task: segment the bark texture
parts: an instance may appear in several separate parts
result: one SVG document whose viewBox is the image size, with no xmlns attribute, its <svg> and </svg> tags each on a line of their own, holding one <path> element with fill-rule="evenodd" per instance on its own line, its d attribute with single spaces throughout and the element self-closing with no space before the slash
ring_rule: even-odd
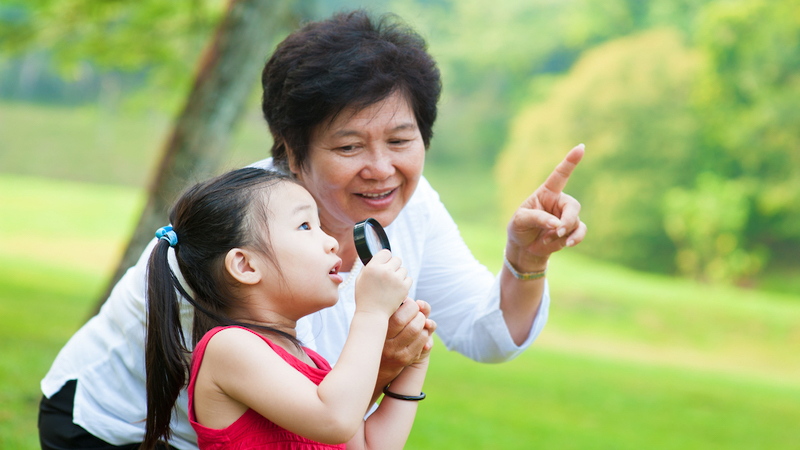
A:
<svg viewBox="0 0 800 450">
<path fill-rule="evenodd" d="M 233 129 L 241 118 L 272 46 L 283 33 L 295 27 L 305 15 L 305 2 L 293 0 L 231 0 L 227 12 L 201 57 L 193 87 L 165 145 L 160 162 L 148 188 L 148 200 L 134 233 L 108 287 L 98 300 L 92 315 L 99 311 L 114 287 L 129 267 L 135 265 L 143 250 L 153 237 L 156 229 L 167 224 L 168 209 L 182 190 L 191 182 L 205 179 L 215 174 L 227 149 Z"/>
</svg>

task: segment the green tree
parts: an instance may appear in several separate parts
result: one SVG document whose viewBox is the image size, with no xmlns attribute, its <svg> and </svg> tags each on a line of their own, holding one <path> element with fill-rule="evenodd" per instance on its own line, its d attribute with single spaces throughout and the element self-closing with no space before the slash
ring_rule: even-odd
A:
<svg viewBox="0 0 800 450">
<path fill-rule="evenodd" d="M 226 4 L 200 1 L 161 2 L 157 0 L 93 2 L 74 0 L 37 0 L 35 4 L 15 3 L 5 7 L 0 42 L 4 51 L 8 53 L 47 48 L 66 69 L 87 60 L 107 70 L 141 70 L 153 68 L 153 73 L 179 85 L 194 72 L 195 78 L 163 151 L 161 159 L 148 190 L 148 200 L 134 234 L 106 292 L 98 301 L 98 310 L 124 272 L 134 264 L 155 230 L 167 222 L 166 212 L 172 201 L 190 179 L 205 178 L 216 172 L 233 130 L 243 113 L 273 42 L 299 23 L 307 3 L 290 0 L 231 0 Z M 187 70 L 186 63 L 194 53 L 192 48 L 202 36 L 207 42 L 196 71 Z M 7 13 L 16 7 L 17 15 Z M 211 34 L 211 24 L 217 27 Z"/>
<path fill-rule="evenodd" d="M 792 0 L 741 0 L 729 2 L 716 2 L 708 7 L 698 27 L 696 42 L 710 62 L 702 73 L 701 86 L 697 93 L 696 102 L 704 133 L 704 146 L 707 150 L 705 168 L 725 178 L 739 180 L 753 186 L 751 197 L 752 213 L 742 232 L 746 245 L 769 248 L 775 265 L 798 265 L 797 254 L 800 248 L 800 169 L 800 74 L 800 3 Z"/>
<path fill-rule="evenodd" d="M 613 39 L 656 26 L 673 26 L 687 33 L 692 29 L 694 17 L 708 0 L 563 0 L 506 0 L 490 4 L 479 0 L 395 0 L 390 7 L 424 34 L 442 71 L 444 87 L 436 133 L 429 159 L 434 164 L 477 166 L 481 170 L 493 163 L 506 142 L 510 124 L 516 114 L 530 102 L 543 100 L 548 94 L 554 79 L 568 71 L 584 51 Z"/>
<path fill-rule="evenodd" d="M 762 247 L 753 251 L 744 249 L 740 242 L 744 237 L 744 229 L 752 215 L 751 206 L 753 184 L 737 180 L 725 179 L 709 171 L 698 175 L 696 186 L 692 190 L 674 186 L 664 196 L 664 226 L 668 234 L 678 248 L 676 259 L 677 268 L 683 274 L 711 281 L 733 281 L 753 275 L 762 268 L 767 253 Z"/>
<path fill-rule="evenodd" d="M 683 22 L 682 32 L 654 30 L 614 40 L 583 53 L 577 63 L 544 97 L 530 96 L 531 105 L 518 116 L 496 172 L 505 194 L 525 195 L 546 168 L 552 166 L 565 150 L 580 140 L 587 144 L 587 157 L 568 188 L 584 203 L 583 217 L 592 232 L 582 251 L 639 268 L 680 272 L 708 280 L 735 281 L 754 276 L 766 264 L 799 266 L 796 255 L 800 248 L 800 165 L 800 44 L 800 4 L 790 0 L 767 1 L 743 0 L 707 2 L 693 20 Z M 655 10 L 651 9 L 643 21 L 652 24 Z M 516 207 L 518 196 L 505 209 Z M 662 10 L 666 16 L 682 17 Z"/>
<path fill-rule="evenodd" d="M 206 178 L 216 172 L 221 158 L 226 150 L 233 129 L 241 117 L 273 42 L 287 27 L 295 27 L 299 20 L 294 0 L 273 1 L 269 0 L 231 0 L 228 9 L 203 54 L 191 92 L 166 144 L 161 160 L 148 191 L 148 200 L 133 236 L 104 295 L 100 297 L 96 310 L 103 304 L 113 288 L 128 268 L 135 264 L 146 245 L 153 237 L 154 230 L 167 223 L 166 213 L 173 200 L 184 187 L 187 180 Z"/>
<path fill-rule="evenodd" d="M 158 102 L 160 107 L 174 108 L 187 95 L 197 58 L 214 29 L 226 12 L 226 2 L 215 0 L 176 0 L 167 2 L 156 0 L 124 1 L 119 0 L 98 2 L 82 0 L 7 0 L 0 8 L 0 53 L 10 57 L 20 57 L 32 53 L 46 53 L 61 75 L 67 80 L 80 78 L 86 70 L 97 70 L 102 74 L 115 73 L 138 73 L 147 74 L 149 91 L 159 93 L 148 97 L 151 104 Z"/>
<path fill-rule="evenodd" d="M 667 271 L 673 269 L 675 247 L 663 228 L 662 195 L 672 186 L 693 180 L 693 163 L 698 132 L 690 102 L 694 80 L 702 62 L 698 54 L 684 44 L 681 33 L 671 29 L 659 29 L 619 39 L 599 46 L 585 53 L 565 77 L 556 84 L 547 100 L 533 105 L 522 112 L 514 122 L 508 146 L 504 150 L 495 169 L 505 213 L 512 211 L 548 174 L 570 147 L 580 142 L 587 144 L 587 155 L 571 179 L 567 191 L 582 201 L 581 219 L 589 225 L 590 237 L 578 248 L 591 255 L 644 269 Z"/>
</svg>

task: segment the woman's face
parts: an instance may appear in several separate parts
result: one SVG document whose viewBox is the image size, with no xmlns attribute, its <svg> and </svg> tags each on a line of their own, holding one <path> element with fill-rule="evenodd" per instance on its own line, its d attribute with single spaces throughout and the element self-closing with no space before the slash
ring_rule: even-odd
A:
<svg viewBox="0 0 800 450">
<path fill-rule="evenodd" d="M 308 157 L 302 172 L 292 165 L 292 170 L 316 200 L 320 208 L 320 218 L 323 228 L 333 235 L 346 233 L 359 221 L 372 217 L 385 226 L 390 224 L 398 215 L 413 194 L 423 170 L 425 153 L 424 144 L 411 108 L 402 93 L 395 93 L 384 100 L 360 110 L 344 109 L 333 122 L 320 125 L 311 134 Z"/>
</svg>

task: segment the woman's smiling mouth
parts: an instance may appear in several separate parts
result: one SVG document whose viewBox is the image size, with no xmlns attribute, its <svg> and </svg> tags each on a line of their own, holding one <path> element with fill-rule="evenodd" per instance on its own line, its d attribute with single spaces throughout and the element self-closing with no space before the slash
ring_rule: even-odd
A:
<svg viewBox="0 0 800 450">
<path fill-rule="evenodd" d="M 377 200 L 385 198 L 392 194 L 397 188 L 394 188 L 383 192 L 375 193 L 359 193 L 355 195 L 357 195 L 366 199 L 375 199 Z"/>
</svg>

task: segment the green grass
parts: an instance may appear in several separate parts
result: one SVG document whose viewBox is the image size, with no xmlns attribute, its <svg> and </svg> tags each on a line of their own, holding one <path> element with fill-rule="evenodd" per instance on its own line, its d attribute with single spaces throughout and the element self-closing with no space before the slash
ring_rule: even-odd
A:
<svg viewBox="0 0 800 450">
<path fill-rule="evenodd" d="M 72 107 L 56 107 L 22 103 L 0 102 L 0 172 L 100 183 L 144 187 L 150 179 L 151 171 L 157 164 L 171 124 L 171 118 L 162 112 L 146 111 L 105 110 L 94 106 Z M 223 161 L 221 170 L 236 168 L 267 157 L 271 146 L 271 138 L 259 110 L 254 105 L 245 115 L 231 142 L 231 151 Z"/>
<path fill-rule="evenodd" d="M 39 382 L 49 368 L 58 351 L 86 318 L 91 304 L 100 289 L 102 277 L 82 270 L 74 270 L 62 264 L 50 264 L 44 259 L 35 263 L 1 255 L 0 260 L 0 345 L 0 440 L 0 449 L 38 449 L 38 435 L 36 429 L 36 419 L 41 392 L 39 388 Z"/>
<path fill-rule="evenodd" d="M 791 448 L 796 445 L 796 423 L 800 416 L 800 390 L 734 380 L 705 373 L 585 355 L 578 355 L 534 347 L 516 360 L 502 365 L 480 365 L 455 354 L 443 352 L 440 347 L 432 356 L 432 364 L 426 383 L 426 393 L 430 396 L 421 405 L 408 448 L 530 449 L 535 448 L 579 449 L 651 449 L 710 449 Z"/>
<path fill-rule="evenodd" d="M 438 341 L 425 389 L 430 396 L 422 404 L 408 448 L 663 448 L 790 448 L 796 445 L 795 425 L 800 421 L 800 384 L 797 358 L 800 305 L 797 299 L 729 288 L 715 288 L 663 277 L 654 277 L 565 254 L 553 261 L 550 278 L 554 290 L 550 322 L 540 341 L 518 359 L 502 365 L 481 365 L 446 350 Z M 137 189 L 0 175 L 0 334 L 0 448 L 37 448 L 36 419 L 40 380 L 65 340 L 83 323 L 129 230 L 142 199 Z M 504 238 L 493 225 L 465 223 L 461 229 L 478 256 L 494 269 L 499 268 L 496 253 Z M 46 252 L 44 246 L 18 245 L 37 238 L 44 242 L 64 241 L 62 249 L 79 251 Z M 756 356 L 761 358 L 759 368 L 735 363 L 739 358 L 747 362 Z"/>
<path fill-rule="evenodd" d="M 672 277 L 649 275 L 585 258 L 568 251 L 554 256 L 548 276 L 552 295 L 549 324 L 534 347 L 509 364 L 479 365 L 436 344 L 425 389 L 430 397 L 422 402 L 408 448 L 529 449 L 800 448 L 796 431 L 800 411 L 800 297 L 696 283 Z M 40 394 L 39 383 L 62 346 L 85 320 L 121 252 L 143 203 L 142 190 L 169 121 L 161 116 L 100 112 L 92 108 L 62 110 L 19 104 L 1 104 L 0 113 L 0 209 L 0 449 L 38 449 L 36 418 Z M 429 164 L 424 171 L 458 222 L 460 230 L 476 256 L 494 272 L 500 269 L 506 228 L 497 218 L 496 190 L 489 171 L 454 170 Z M 257 113 L 248 114 L 224 168 L 237 167 L 265 156 L 270 143 Z M 790 287 L 791 280 L 776 276 L 772 283 Z M 112 137 L 97 137 L 101 126 L 108 126 Z M 60 181 L 51 177 L 91 182 Z"/>
<path fill-rule="evenodd" d="M 134 185 L 143 185 L 151 166 L 154 162 L 167 129 L 168 121 L 160 114 L 146 114 L 122 117 L 111 111 L 102 111 L 95 107 L 66 108 L 48 107 L 22 103 L 3 103 L 0 108 L 0 148 L 4 149 L 0 154 L 0 167 L 6 172 L 88 181 Z"/>
<path fill-rule="evenodd" d="M 86 184 L 5 174 L 0 174 L 0 285 L 0 413 L 0 449 L 28 449 L 39 448 L 36 421 L 40 391 L 39 382 L 49 368 L 58 351 L 87 318 L 90 310 L 135 224 L 135 212 L 141 208 L 142 198 L 140 190 L 126 187 Z"/>
</svg>

